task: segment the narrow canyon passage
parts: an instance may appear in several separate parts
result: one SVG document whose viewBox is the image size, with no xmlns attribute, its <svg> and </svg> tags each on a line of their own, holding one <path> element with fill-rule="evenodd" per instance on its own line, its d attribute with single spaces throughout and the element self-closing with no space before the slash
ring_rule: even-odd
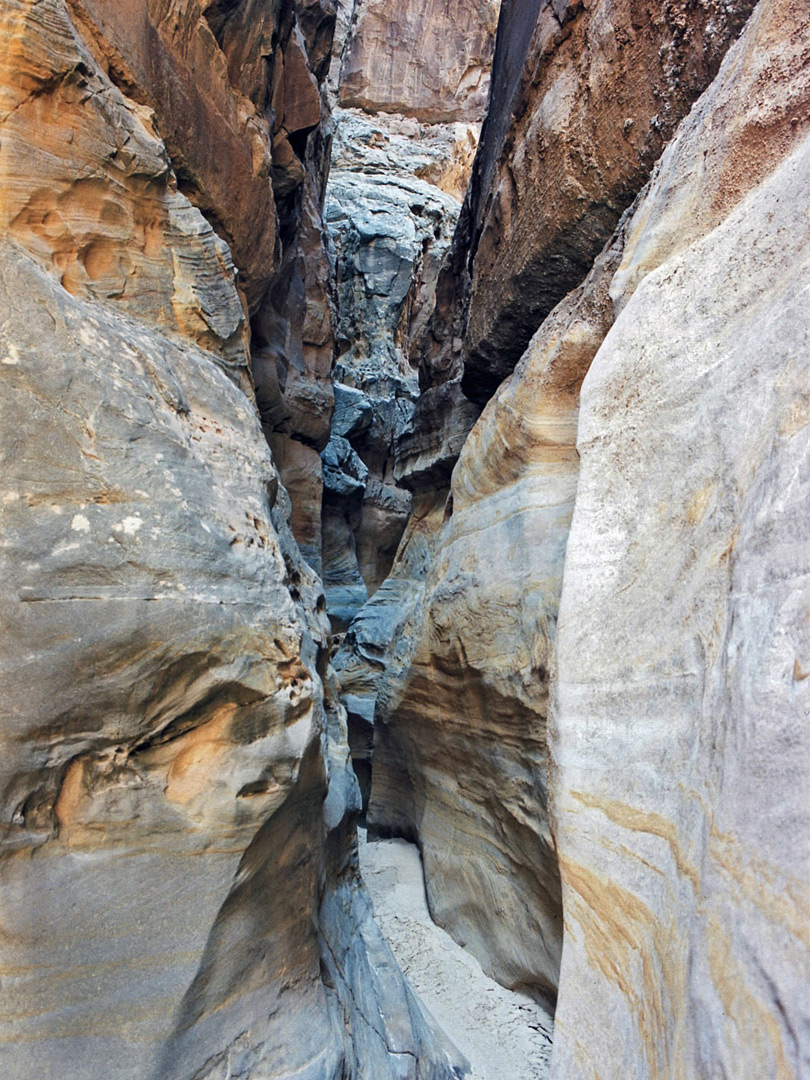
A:
<svg viewBox="0 0 810 1080">
<path fill-rule="evenodd" d="M 807 377 L 810 268 L 810 22 L 801 0 L 0 0 L 0 1072 L 1 1080 L 806 1080 L 810 1075 L 810 801 L 810 400 Z"/>
<path fill-rule="evenodd" d="M 403 972 L 423 1004 L 469 1062 L 468 1080 L 545 1080 L 549 1069 L 554 1019 L 545 1007 L 520 993 L 508 990 L 484 974 L 477 960 L 431 920 L 426 901 L 422 865 L 417 846 L 400 839 L 367 841 L 366 830 L 360 830 L 360 870 L 372 899 L 375 918 Z"/>
</svg>

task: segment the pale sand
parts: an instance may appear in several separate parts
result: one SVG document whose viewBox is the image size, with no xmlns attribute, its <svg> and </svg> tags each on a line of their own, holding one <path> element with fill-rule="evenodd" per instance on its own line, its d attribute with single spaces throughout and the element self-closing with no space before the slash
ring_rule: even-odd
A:
<svg viewBox="0 0 810 1080">
<path fill-rule="evenodd" d="M 421 860 L 417 847 L 402 840 L 366 841 L 365 831 L 360 829 L 360 867 L 373 902 L 376 919 L 411 986 L 449 1038 L 468 1059 L 472 1068 L 468 1080 L 546 1080 L 554 1022 L 547 1011 L 528 997 L 501 987 L 484 973 L 475 958 L 432 922 L 426 903 Z"/>
</svg>

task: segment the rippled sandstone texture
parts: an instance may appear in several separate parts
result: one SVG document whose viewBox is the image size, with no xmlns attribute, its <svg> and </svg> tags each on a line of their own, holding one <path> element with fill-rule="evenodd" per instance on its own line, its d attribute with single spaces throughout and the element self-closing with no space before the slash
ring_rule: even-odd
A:
<svg viewBox="0 0 810 1080">
<path fill-rule="evenodd" d="M 2 464 L 2 791 L 0 1072 L 17 1080 L 219 1080 L 257 1077 L 451 1077 L 460 1063 L 427 1022 L 377 931 L 358 880 L 353 822 L 360 806 L 328 652 L 328 625 L 319 581 L 300 555 L 289 528 L 290 504 L 262 432 L 252 388 L 246 313 L 257 323 L 288 264 L 277 259 L 275 185 L 279 227 L 300 235 L 296 207 L 281 207 L 275 136 L 300 130 L 294 111 L 313 102 L 308 72 L 327 62 L 328 8 L 268 5 L 198 5 L 8 0 L 0 16 L 0 308 Z M 282 128 L 264 112 L 276 40 L 302 80 L 287 87 Z"/>
</svg>

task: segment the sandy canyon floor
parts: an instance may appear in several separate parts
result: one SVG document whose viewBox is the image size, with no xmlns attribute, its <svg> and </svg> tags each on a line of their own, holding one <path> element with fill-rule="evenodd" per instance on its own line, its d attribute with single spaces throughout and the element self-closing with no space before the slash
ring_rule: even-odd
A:
<svg viewBox="0 0 810 1080">
<path fill-rule="evenodd" d="M 405 975 L 425 1006 L 472 1065 L 468 1080 L 546 1080 L 553 1032 L 553 1017 L 540 1005 L 522 994 L 507 990 L 485 975 L 475 958 L 432 922 L 426 902 L 421 859 L 417 847 L 402 840 L 381 840 L 368 843 L 365 831 L 360 829 L 360 868 L 372 898 L 376 919 Z"/>
</svg>

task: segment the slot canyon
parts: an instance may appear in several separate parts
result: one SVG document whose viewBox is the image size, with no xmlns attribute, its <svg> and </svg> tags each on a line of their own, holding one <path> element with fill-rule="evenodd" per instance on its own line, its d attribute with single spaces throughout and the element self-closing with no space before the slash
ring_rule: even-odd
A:
<svg viewBox="0 0 810 1080">
<path fill-rule="evenodd" d="M 810 7 L 792 0 L 0 0 L 0 1080 L 808 1080 L 810 1076 Z"/>
</svg>

